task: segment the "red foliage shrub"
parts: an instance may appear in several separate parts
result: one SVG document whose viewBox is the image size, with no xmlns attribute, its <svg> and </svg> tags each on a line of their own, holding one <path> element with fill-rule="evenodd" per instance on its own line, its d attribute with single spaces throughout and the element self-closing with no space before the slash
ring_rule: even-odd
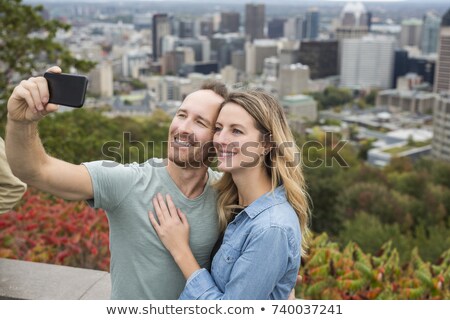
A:
<svg viewBox="0 0 450 320">
<path fill-rule="evenodd" d="M 24 196 L 21 203 L 16 209 L 0 216 L 0 257 L 55 264 L 108 271 L 110 259 L 109 248 L 109 231 L 107 219 L 103 210 L 95 210 L 91 208 L 84 202 L 73 202 L 54 198 L 30 188 Z"/>
</svg>

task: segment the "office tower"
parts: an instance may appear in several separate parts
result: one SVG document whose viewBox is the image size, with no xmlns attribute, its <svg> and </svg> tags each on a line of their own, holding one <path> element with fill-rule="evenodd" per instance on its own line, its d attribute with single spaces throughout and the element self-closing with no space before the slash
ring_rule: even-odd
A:
<svg viewBox="0 0 450 320">
<path fill-rule="evenodd" d="M 284 27 L 286 20 L 287 19 L 274 18 L 268 22 L 268 38 L 273 39 L 282 38 L 284 35 Z"/>
<path fill-rule="evenodd" d="M 102 62 L 95 67 L 89 74 L 89 78 L 90 82 L 89 89 L 90 92 L 97 95 L 102 98 L 111 98 L 113 95 L 113 77 L 112 66 L 111 62 Z"/>
<path fill-rule="evenodd" d="M 245 33 L 248 38 L 252 41 L 255 39 L 260 39 L 264 38 L 265 13 L 265 4 L 246 4 L 246 8 L 245 11 L 246 15 L 245 20 Z"/>
<path fill-rule="evenodd" d="M 175 42 L 175 47 L 188 47 L 192 48 L 195 54 L 195 61 L 198 62 L 205 62 L 210 60 L 210 40 L 205 37 L 197 38 L 189 38 L 179 39 L 179 40 Z"/>
<path fill-rule="evenodd" d="M 280 98 L 289 95 L 295 95 L 300 94 L 308 90 L 308 83 L 310 79 L 309 72 L 309 67 L 298 63 L 297 64 L 287 65 L 280 67 L 279 72 L 279 94 Z"/>
<path fill-rule="evenodd" d="M 280 64 L 281 66 L 286 65 L 295 64 L 299 62 L 299 49 L 295 47 L 293 48 L 285 48 L 281 49 L 279 56 Z"/>
<path fill-rule="evenodd" d="M 421 43 L 420 47 L 423 54 L 436 53 L 439 40 L 439 35 L 441 20 L 437 15 L 432 12 L 429 12 L 424 15 L 422 28 Z"/>
<path fill-rule="evenodd" d="M 245 66 L 246 61 L 245 56 L 245 51 L 243 50 L 239 50 L 241 51 L 233 51 L 231 54 L 231 64 L 236 70 L 240 71 L 245 72 L 246 68 L 246 64 Z"/>
<path fill-rule="evenodd" d="M 393 74 L 391 82 L 391 88 L 395 88 L 397 81 L 398 78 L 405 75 L 409 72 L 409 59 L 407 50 L 399 49 L 394 51 L 394 65 Z"/>
<path fill-rule="evenodd" d="M 319 18 L 320 20 L 319 12 L 317 8 L 311 8 L 306 12 L 306 16 L 304 20 L 304 29 L 305 36 L 302 38 L 311 39 L 317 39 L 319 34 Z"/>
<path fill-rule="evenodd" d="M 271 79 L 275 80 L 278 78 L 279 66 L 279 59 L 276 57 L 269 57 L 264 60 L 263 76 L 267 79 Z"/>
<path fill-rule="evenodd" d="M 232 11 L 230 12 L 221 12 L 220 32 L 224 33 L 235 33 L 239 32 L 240 20 L 240 16 L 239 12 L 236 12 Z"/>
<path fill-rule="evenodd" d="M 274 56 L 278 56 L 278 46 L 276 40 L 262 39 L 257 39 L 253 43 L 247 42 L 245 46 L 246 60 L 246 70 L 247 74 L 252 75 L 260 75 L 263 71 L 264 63 L 264 59 L 270 57 Z"/>
<path fill-rule="evenodd" d="M 153 60 L 156 61 L 161 57 L 162 53 L 161 47 L 162 47 L 161 43 L 161 39 L 165 36 L 170 34 L 170 25 L 169 20 L 167 14 L 154 14 L 152 20 L 152 40 L 153 56 Z"/>
<path fill-rule="evenodd" d="M 410 46 L 414 46 L 419 47 L 421 39 L 422 21 L 418 19 L 408 19 L 402 21 L 401 27 L 400 40 L 400 47 Z"/>
<path fill-rule="evenodd" d="M 300 45 L 299 62 L 309 67 L 311 79 L 317 79 L 337 75 L 338 73 L 338 41 L 334 40 L 327 40 L 319 41 L 302 41 Z"/>
<path fill-rule="evenodd" d="M 360 38 L 368 33 L 368 23 L 369 17 L 365 8 L 363 4 L 359 2 L 360 3 L 349 3 L 345 5 L 341 13 L 339 26 L 336 30 L 336 35 L 338 40 L 344 39 L 355 38 Z"/>
<path fill-rule="evenodd" d="M 450 123 L 450 95 L 440 95 L 436 99 L 433 116 L 433 129 L 432 152 L 432 156 L 436 158 L 445 161 L 450 161 L 450 128 L 447 123 Z"/>
<path fill-rule="evenodd" d="M 450 8 L 442 18 L 439 41 L 438 50 L 438 57 L 436 70 L 435 74 L 434 91 L 438 93 L 450 91 Z"/>
<path fill-rule="evenodd" d="M 183 19 L 179 21 L 179 37 L 182 38 L 193 38 L 194 36 L 194 21 L 186 19 Z"/>
<path fill-rule="evenodd" d="M 211 39 L 211 52 L 214 56 L 214 60 L 218 61 L 220 69 L 224 67 L 231 64 L 231 57 L 233 52 L 238 51 L 243 51 L 245 44 L 245 37 L 239 34 L 234 33 L 224 34 L 219 34 L 214 34 L 214 35 Z"/>
<path fill-rule="evenodd" d="M 357 88 L 390 88 L 392 84 L 392 76 L 394 60 L 394 53 L 396 42 L 395 38 L 386 36 L 367 36 L 360 39 L 344 39 L 342 45 L 342 56 L 340 73 L 342 86 Z"/>
<path fill-rule="evenodd" d="M 437 97 L 434 110 L 433 119 L 433 133 L 432 150 L 432 154 L 435 158 L 446 161 L 450 161 L 450 127 L 447 125 L 450 121 L 450 96 L 448 92 Z"/>
</svg>

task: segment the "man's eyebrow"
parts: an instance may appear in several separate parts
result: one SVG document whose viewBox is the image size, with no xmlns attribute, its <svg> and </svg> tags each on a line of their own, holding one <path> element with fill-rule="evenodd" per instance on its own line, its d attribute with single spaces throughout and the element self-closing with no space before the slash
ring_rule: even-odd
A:
<svg viewBox="0 0 450 320">
<path fill-rule="evenodd" d="M 204 122 L 209 126 L 211 126 L 211 122 L 207 119 L 201 116 L 202 115 L 197 115 L 197 116 L 200 120 Z M 179 108 L 176 113 L 178 114 L 179 113 L 188 113 L 186 109 L 180 108 Z"/>
<path fill-rule="evenodd" d="M 209 126 L 211 126 L 211 122 L 205 118 L 199 115 L 198 114 L 198 118 L 199 118 Z"/>
</svg>

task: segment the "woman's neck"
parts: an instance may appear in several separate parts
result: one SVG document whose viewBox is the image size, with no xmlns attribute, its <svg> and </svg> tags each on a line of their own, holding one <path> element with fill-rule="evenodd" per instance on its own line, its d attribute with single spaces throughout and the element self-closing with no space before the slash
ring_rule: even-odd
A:
<svg viewBox="0 0 450 320">
<path fill-rule="evenodd" d="M 246 168 L 237 172 L 232 173 L 233 180 L 237 187 L 238 191 L 239 201 L 239 205 L 243 206 L 247 206 L 249 205 L 263 195 L 271 190 L 272 186 L 270 177 L 267 173 L 265 168 L 260 167 L 256 168 Z"/>
</svg>

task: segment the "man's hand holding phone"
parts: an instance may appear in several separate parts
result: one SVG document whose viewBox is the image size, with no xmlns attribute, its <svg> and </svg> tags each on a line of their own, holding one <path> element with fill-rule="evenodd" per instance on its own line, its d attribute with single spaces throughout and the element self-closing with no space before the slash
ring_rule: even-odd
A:
<svg viewBox="0 0 450 320">
<path fill-rule="evenodd" d="M 81 107 L 84 102 L 87 84 L 87 78 L 82 76 L 61 74 L 61 69 L 55 66 L 48 69 L 44 77 L 32 77 L 27 80 L 23 80 L 14 90 L 7 103 L 8 113 L 8 118 L 14 121 L 27 123 L 38 121 L 48 114 L 58 110 L 58 104 L 76 107 Z"/>
</svg>

